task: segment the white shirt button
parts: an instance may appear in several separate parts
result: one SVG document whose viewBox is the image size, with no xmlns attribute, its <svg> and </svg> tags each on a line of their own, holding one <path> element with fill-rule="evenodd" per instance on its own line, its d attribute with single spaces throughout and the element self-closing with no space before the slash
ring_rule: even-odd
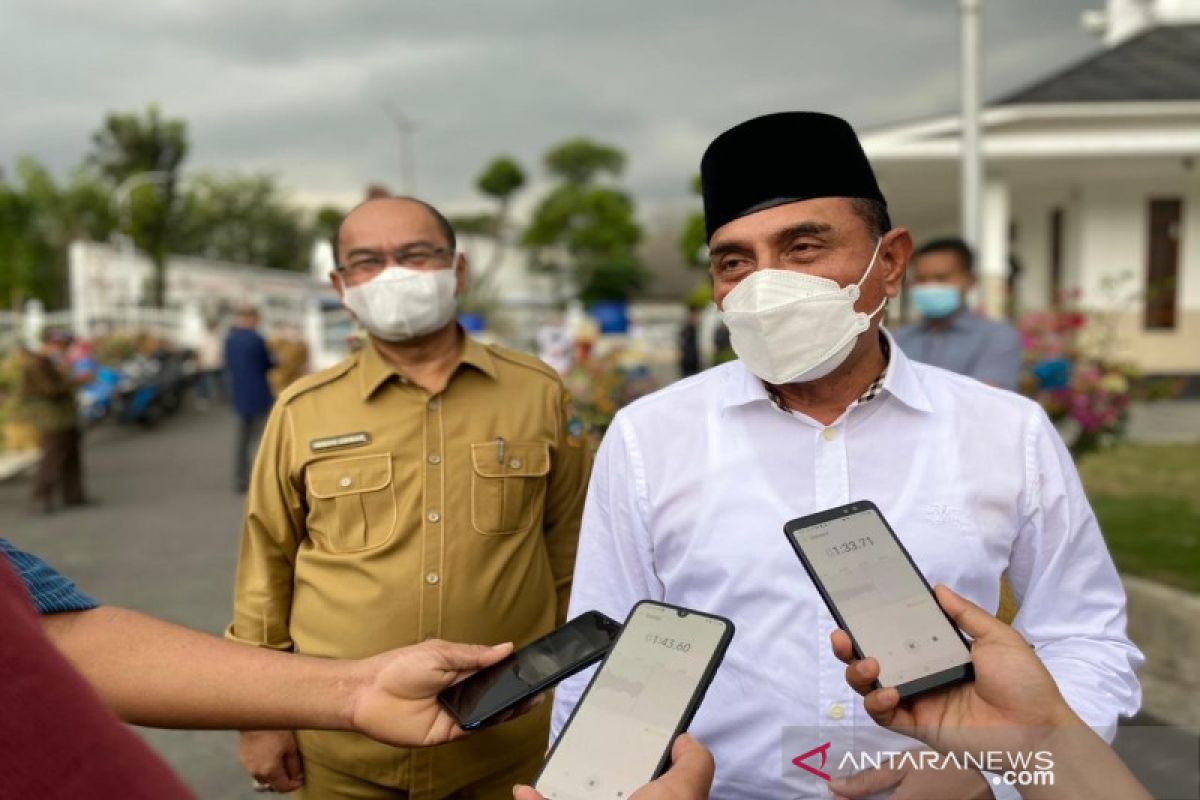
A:
<svg viewBox="0 0 1200 800">
<path fill-rule="evenodd" d="M 832 441 L 837 438 L 838 432 L 836 428 L 832 427 L 828 427 L 823 430 L 822 434 L 823 438 L 827 441 Z"/>
<path fill-rule="evenodd" d="M 846 713 L 845 707 L 839 703 L 833 703 L 828 710 L 828 717 L 833 720 L 840 720 L 844 718 Z"/>
<path fill-rule="evenodd" d="M 434 572 L 430 572 L 425 576 L 425 580 L 427 584 L 432 585 L 436 585 L 440 579 L 438 574 Z"/>
<path fill-rule="evenodd" d="M 343 476 L 339 482 L 340 486 L 344 488 L 349 487 L 352 483 L 352 479 L 348 476 Z"/>
<path fill-rule="evenodd" d="M 437 465 L 441 463 L 441 458 L 439 454 L 435 453 L 431 453 L 428 457 L 428 462 L 433 465 Z"/>
<path fill-rule="evenodd" d="M 520 459 L 515 458 L 510 460 L 509 465 L 511 469 L 517 469 L 521 468 L 522 464 Z"/>
<path fill-rule="evenodd" d="M 428 512 L 427 518 L 430 523 L 435 523 L 439 522 L 440 518 L 439 512 L 434 511 Z"/>
</svg>

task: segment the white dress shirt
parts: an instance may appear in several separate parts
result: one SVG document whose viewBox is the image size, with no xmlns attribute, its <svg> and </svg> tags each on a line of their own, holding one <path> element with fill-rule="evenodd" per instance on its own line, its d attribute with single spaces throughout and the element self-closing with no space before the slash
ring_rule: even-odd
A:
<svg viewBox="0 0 1200 800">
<path fill-rule="evenodd" d="M 855 500 L 876 503 L 930 583 L 943 582 L 989 611 L 998 608 L 1000 576 L 1007 572 L 1021 608 L 1014 624 L 1037 651 L 1072 707 L 1085 721 L 1111 739 L 1118 716 L 1137 712 L 1141 691 L 1134 672 L 1144 658 L 1126 636 L 1125 595 L 1070 456 L 1042 409 L 1028 398 L 909 360 L 893 342 L 883 392 L 870 402 L 853 405 L 831 426 L 775 406 L 762 383 L 737 361 L 716 367 L 635 402 L 617 415 L 598 452 L 584 514 L 569 615 L 595 609 L 622 621 L 638 599 L 651 598 L 726 616 L 736 624 L 734 640 L 690 730 L 714 752 L 718 769 L 712 797 L 745 800 L 829 796 L 825 782 L 788 773 L 790 759 L 802 753 L 784 728 L 806 726 L 799 738 L 897 750 L 920 745 L 877 728 L 844 680 L 844 667 L 830 652 L 830 634 L 835 625 L 781 530 L 786 521 Z M 557 735 L 593 673 L 589 670 L 561 684 L 555 694 L 553 737 Z"/>
</svg>

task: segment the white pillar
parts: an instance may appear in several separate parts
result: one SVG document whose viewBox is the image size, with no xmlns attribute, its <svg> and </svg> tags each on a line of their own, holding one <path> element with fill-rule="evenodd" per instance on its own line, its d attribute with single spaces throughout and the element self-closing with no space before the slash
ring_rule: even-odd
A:
<svg viewBox="0 0 1200 800">
<path fill-rule="evenodd" d="M 24 326 L 23 336 L 27 347 L 34 349 L 40 347 L 42 333 L 45 327 L 45 311 L 42 302 L 35 298 L 27 301 L 25 305 Z"/>
<path fill-rule="evenodd" d="M 325 341 L 324 320 L 320 300 L 315 294 L 306 301 L 304 312 L 304 337 L 308 345 L 310 364 L 314 369 L 323 369 L 331 364 L 333 360 L 333 355 L 325 352 Z"/>
<path fill-rule="evenodd" d="M 1007 280 L 1009 264 L 1010 189 L 1007 183 L 1000 179 L 988 179 L 983 194 L 983 215 L 982 235 L 977 254 L 977 267 L 981 297 L 980 307 L 987 316 L 997 319 L 1004 318 L 1007 302 Z"/>
</svg>

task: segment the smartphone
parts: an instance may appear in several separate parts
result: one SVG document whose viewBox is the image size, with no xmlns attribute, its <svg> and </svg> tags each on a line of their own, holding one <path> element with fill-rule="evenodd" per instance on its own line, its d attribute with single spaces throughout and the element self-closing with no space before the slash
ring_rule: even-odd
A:
<svg viewBox="0 0 1200 800">
<path fill-rule="evenodd" d="M 668 766 L 673 740 L 688 727 L 725 653 L 734 632 L 734 625 L 725 618 L 653 601 L 642 601 L 632 609 L 622 632 L 588 686 L 551 751 L 534 785 L 549 800 L 626 800 L 638 788 L 660 775 Z"/>
<path fill-rule="evenodd" d="M 483 669 L 461 682 L 443 691 L 439 696 L 440 701 L 463 729 L 475 730 L 485 726 L 540 693 L 604 657 L 620 633 L 621 625 L 598 611 L 590 611 L 580 615 L 543 637 L 516 651 L 502 661 Z"/>
<path fill-rule="evenodd" d="M 856 657 L 874 656 L 881 665 L 877 686 L 896 687 L 903 700 L 975 677 L 966 640 L 937 602 L 932 589 L 876 506 L 868 501 L 860 501 L 789 521 L 784 528 L 786 536 L 838 625 L 851 636 Z"/>
</svg>

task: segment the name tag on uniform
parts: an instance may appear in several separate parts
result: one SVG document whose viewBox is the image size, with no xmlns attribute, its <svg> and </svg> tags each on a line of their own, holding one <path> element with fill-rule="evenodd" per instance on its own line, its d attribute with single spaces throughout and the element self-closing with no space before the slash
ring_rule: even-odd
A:
<svg viewBox="0 0 1200 800">
<path fill-rule="evenodd" d="M 366 431 L 316 439 L 310 441 L 310 447 L 313 452 L 321 452 L 334 449 L 359 446 L 367 444 L 372 440 L 370 436 Z"/>
</svg>

